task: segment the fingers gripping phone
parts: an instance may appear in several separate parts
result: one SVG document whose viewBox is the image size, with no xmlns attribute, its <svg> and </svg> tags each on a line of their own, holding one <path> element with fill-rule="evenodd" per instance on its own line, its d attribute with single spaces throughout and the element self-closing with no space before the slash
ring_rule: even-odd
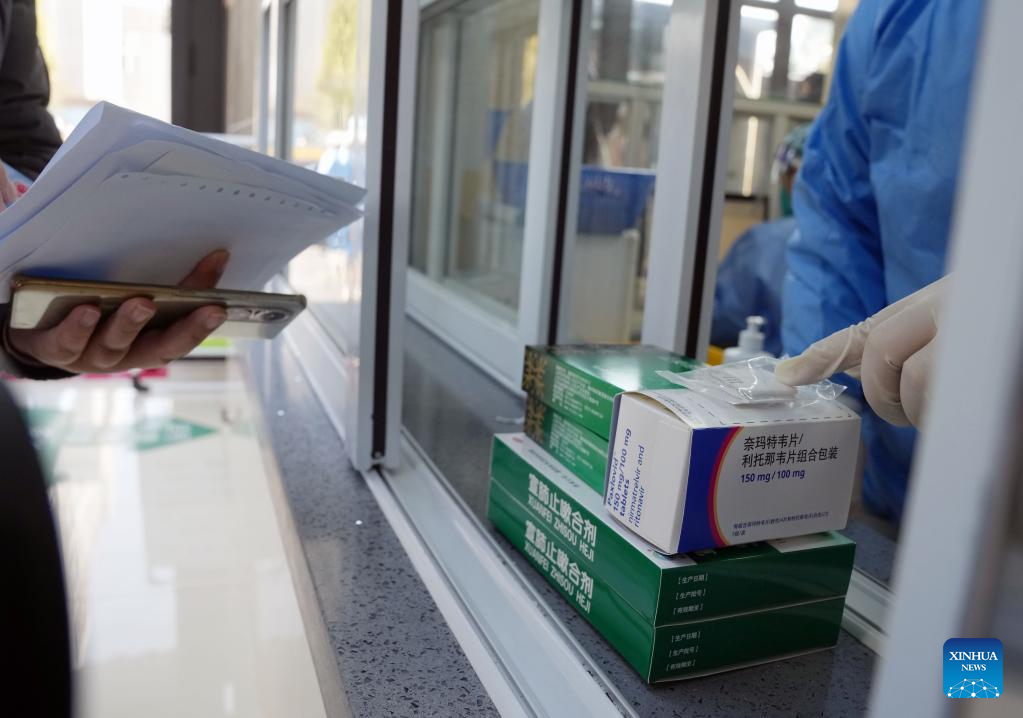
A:
<svg viewBox="0 0 1023 718">
<path fill-rule="evenodd" d="M 12 300 L 10 323 L 12 329 L 49 329 L 60 323 L 74 307 L 87 304 L 98 307 L 106 319 L 125 301 L 135 297 L 145 297 L 156 305 L 156 313 L 146 328 L 165 328 L 202 306 L 217 305 L 225 309 L 228 319 L 213 335 L 236 338 L 273 338 L 306 307 L 306 298 L 302 295 L 289 295 L 231 290 L 185 288 L 173 286 L 35 278 L 18 275 L 12 279 Z"/>
</svg>

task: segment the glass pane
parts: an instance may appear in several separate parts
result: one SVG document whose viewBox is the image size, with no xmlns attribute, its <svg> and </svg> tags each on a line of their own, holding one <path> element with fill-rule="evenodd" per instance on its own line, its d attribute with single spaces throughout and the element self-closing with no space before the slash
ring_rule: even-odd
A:
<svg viewBox="0 0 1023 718">
<path fill-rule="evenodd" d="M 571 341 L 602 342 L 639 341 L 641 328 L 647 269 L 648 235 L 652 214 L 664 73 L 664 30 L 670 18 L 670 3 L 653 3 L 628 0 L 605 0 L 594 5 L 586 112 L 583 121 L 583 146 L 578 219 L 573 247 L 567 337 Z"/>
<path fill-rule="evenodd" d="M 769 190 L 772 150 L 771 145 L 772 125 L 773 119 L 769 116 L 760 116 L 736 114 L 732 123 L 726 178 L 726 193 L 732 195 L 765 197 Z"/>
<path fill-rule="evenodd" d="M 823 103 L 827 75 L 830 71 L 834 48 L 835 25 L 834 20 L 802 14 L 798 14 L 793 17 L 787 79 L 790 98 L 801 102 Z"/>
<path fill-rule="evenodd" d="M 303 0 L 296 3 L 293 81 L 292 160 L 323 173 L 366 187 L 366 120 L 369 80 L 369 26 L 373 0 Z M 363 224 L 359 222 L 338 232 L 300 255 L 289 264 L 288 277 L 293 287 L 307 295 L 312 309 L 342 348 L 351 355 L 357 355 L 360 318 Z"/>
<path fill-rule="evenodd" d="M 236 0 L 226 5 L 227 17 L 226 97 L 225 102 L 226 133 L 238 136 L 235 140 L 248 146 L 254 146 L 257 127 L 257 106 L 261 65 L 261 0 Z"/>
<path fill-rule="evenodd" d="M 649 0 L 594 0 L 591 29 L 592 33 L 590 63 L 591 79 L 605 79 L 618 80 L 626 78 L 633 83 L 654 84 L 663 84 L 663 36 L 670 14 L 671 1 L 653 2 Z"/>
<path fill-rule="evenodd" d="M 741 7 L 736 74 L 735 91 L 738 96 L 754 99 L 769 95 L 770 82 L 774 71 L 779 13 L 775 10 L 751 6 L 745 5 Z"/>
<path fill-rule="evenodd" d="M 724 260 L 732 251 L 737 239 L 756 232 L 755 228 L 768 219 L 772 174 L 772 139 L 777 118 L 736 113 L 732 123 L 726 175 L 726 198 L 724 202 L 718 260 Z M 743 329 L 746 309 L 735 309 L 739 302 L 726 292 L 728 300 L 726 307 L 716 307 L 710 340 L 715 347 L 735 346 L 739 331 Z M 770 332 L 770 347 L 775 348 L 776 329 L 772 315 L 770 325 L 765 327 L 765 332 Z M 722 281 L 729 282 L 728 265 L 722 272 Z M 736 293 L 745 296 L 744 288 L 728 288 Z M 750 296 L 762 297 L 755 290 Z M 751 286 L 757 278 L 750 278 Z M 743 239 L 746 245 L 750 239 Z"/>
<path fill-rule="evenodd" d="M 357 0 L 302 0 L 298 5 L 295 32 L 295 62 L 292 76 L 293 108 L 291 139 L 291 161 L 345 178 L 350 177 L 350 168 L 342 156 L 341 146 L 350 145 L 355 132 L 354 104 L 358 81 L 361 75 L 357 66 L 359 47 L 357 40 L 360 4 Z"/>
<path fill-rule="evenodd" d="M 834 12 L 838 10 L 839 4 L 839 0 L 794 0 L 797 7 L 809 10 L 814 10 L 826 12 Z"/>
<path fill-rule="evenodd" d="M 537 56 L 538 0 L 481 2 L 475 0 L 458 5 L 423 23 L 421 34 L 415 143 L 413 213 L 410 265 L 433 280 L 467 296 L 506 321 L 514 322 L 518 312 L 532 102 Z"/>
<path fill-rule="evenodd" d="M 106 100 L 166 121 L 170 121 L 171 97 L 171 65 L 170 0 L 150 0 L 146 2 L 123 0 L 105 3 L 101 9 L 88 0 L 36 0 L 39 41 L 49 70 L 51 93 L 49 108 L 62 135 L 66 136 L 88 110 L 98 101 Z"/>
</svg>

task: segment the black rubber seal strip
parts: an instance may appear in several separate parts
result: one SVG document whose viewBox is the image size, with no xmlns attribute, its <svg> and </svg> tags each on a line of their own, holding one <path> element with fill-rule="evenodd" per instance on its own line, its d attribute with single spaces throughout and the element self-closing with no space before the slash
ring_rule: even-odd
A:
<svg viewBox="0 0 1023 718">
<path fill-rule="evenodd" d="M 373 377 L 372 435 L 371 450 L 373 459 L 383 458 L 387 450 L 387 413 L 391 316 L 391 302 L 393 250 L 394 199 L 396 179 L 396 157 L 401 51 L 402 0 L 388 0 L 382 124 L 380 199 L 379 203 L 378 260 L 376 275 L 376 314 Z"/>
<path fill-rule="evenodd" d="M 556 221 L 553 254 L 550 311 L 548 325 L 548 344 L 558 344 L 558 328 L 561 299 L 565 244 L 572 228 L 567 227 L 568 201 L 570 181 L 572 169 L 571 165 L 573 141 L 573 133 L 582 14 L 582 0 L 573 0 L 571 9 L 568 64 L 565 91 L 565 106 Z"/>
<path fill-rule="evenodd" d="M 710 228 L 715 197 L 715 180 L 723 96 L 731 3 L 723 1 L 717 3 L 718 11 L 714 36 L 711 83 L 711 93 L 708 109 L 706 152 L 702 177 L 697 239 L 694 257 L 694 267 L 685 351 L 686 356 L 696 357 L 706 273 Z"/>
</svg>

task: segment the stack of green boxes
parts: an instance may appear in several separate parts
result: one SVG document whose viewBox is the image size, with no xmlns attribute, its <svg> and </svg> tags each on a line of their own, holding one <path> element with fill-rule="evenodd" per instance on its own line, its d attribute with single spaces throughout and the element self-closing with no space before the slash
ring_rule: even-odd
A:
<svg viewBox="0 0 1023 718">
<path fill-rule="evenodd" d="M 687 371 L 697 363 L 650 347 L 586 347 L 527 348 L 523 386 L 529 394 L 525 433 L 494 437 L 488 514 L 498 529 L 648 682 L 681 679 L 759 663 L 830 647 L 836 643 L 853 561 L 854 544 L 836 532 L 669 557 L 659 553 L 605 513 L 602 496 L 613 398 L 620 391 L 671 387 L 656 371 Z"/>
</svg>

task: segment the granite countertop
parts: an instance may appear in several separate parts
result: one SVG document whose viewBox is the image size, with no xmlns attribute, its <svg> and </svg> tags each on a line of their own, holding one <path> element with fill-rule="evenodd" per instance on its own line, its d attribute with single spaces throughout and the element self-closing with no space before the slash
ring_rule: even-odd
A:
<svg viewBox="0 0 1023 718">
<path fill-rule="evenodd" d="M 339 679 L 353 716 L 498 716 L 497 711 L 359 473 L 352 468 L 343 443 L 308 385 L 294 356 L 279 339 L 248 354 L 248 375 L 254 380 L 286 496 L 335 657 Z"/>
</svg>

